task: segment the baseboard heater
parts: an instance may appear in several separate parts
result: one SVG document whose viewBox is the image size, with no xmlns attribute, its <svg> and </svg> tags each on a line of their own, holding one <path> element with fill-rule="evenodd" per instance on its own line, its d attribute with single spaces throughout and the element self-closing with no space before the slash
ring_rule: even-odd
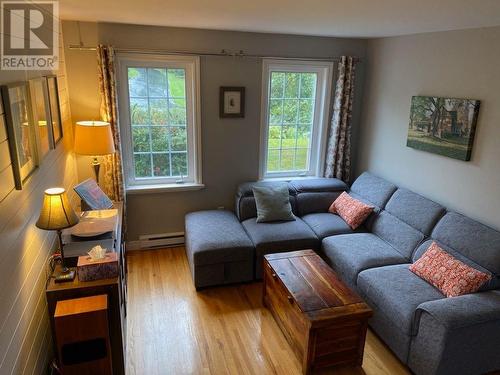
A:
<svg viewBox="0 0 500 375">
<path fill-rule="evenodd" d="M 183 245 L 185 241 L 184 232 L 175 232 L 171 233 L 166 233 L 143 235 L 139 235 L 139 245 L 140 249 L 151 249 L 165 247 L 171 247 Z"/>
</svg>

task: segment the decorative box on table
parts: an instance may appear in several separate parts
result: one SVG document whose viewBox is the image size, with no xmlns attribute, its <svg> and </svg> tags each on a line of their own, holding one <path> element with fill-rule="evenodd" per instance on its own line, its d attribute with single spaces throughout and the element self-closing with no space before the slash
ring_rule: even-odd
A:
<svg viewBox="0 0 500 375">
<path fill-rule="evenodd" d="M 116 252 L 108 252 L 103 259 L 94 260 L 88 255 L 78 257 L 77 271 L 78 277 L 80 281 L 90 281 L 109 278 L 117 277 L 119 272 L 118 255 Z"/>
</svg>

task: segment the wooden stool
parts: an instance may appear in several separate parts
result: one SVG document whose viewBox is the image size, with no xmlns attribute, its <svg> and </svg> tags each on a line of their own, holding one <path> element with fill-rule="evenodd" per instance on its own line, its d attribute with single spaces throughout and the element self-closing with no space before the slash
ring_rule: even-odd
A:
<svg viewBox="0 0 500 375">
<path fill-rule="evenodd" d="M 97 374 L 112 375 L 112 366 L 108 322 L 108 308 L 107 295 L 97 295 L 89 297 L 58 301 L 56 307 L 54 315 L 56 342 L 60 367 L 63 374 Z"/>
</svg>

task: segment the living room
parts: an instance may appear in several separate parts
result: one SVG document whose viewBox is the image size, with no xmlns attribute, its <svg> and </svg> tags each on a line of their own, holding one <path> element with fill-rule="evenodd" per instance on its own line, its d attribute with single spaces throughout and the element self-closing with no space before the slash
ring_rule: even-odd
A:
<svg viewBox="0 0 500 375">
<path fill-rule="evenodd" d="M 497 343 L 500 336 L 500 190 L 499 106 L 500 4 L 496 1 L 344 2 L 272 2 L 230 3 L 218 0 L 205 4 L 190 1 L 174 3 L 64 0 L 57 2 L 14 1 L 2 4 L 2 33 L 0 155 L 0 280 L 5 286 L 0 293 L 0 374 L 112 374 L 479 374 L 500 371 Z"/>
</svg>

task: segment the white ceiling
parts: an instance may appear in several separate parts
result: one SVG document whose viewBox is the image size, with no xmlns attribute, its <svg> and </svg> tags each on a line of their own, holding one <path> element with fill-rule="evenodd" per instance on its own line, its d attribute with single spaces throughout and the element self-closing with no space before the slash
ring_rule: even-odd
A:
<svg viewBox="0 0 500 375">
<path fill-rule="evenodd" d="M 500 0 L 301 0 L 177 0 L 60 0 L 60 18 L 67 20 L 96 21 L 212 29 L 349 37 L 383 37 L 428 32 L 495 26 L 500 25 Z"/>
</svg>

